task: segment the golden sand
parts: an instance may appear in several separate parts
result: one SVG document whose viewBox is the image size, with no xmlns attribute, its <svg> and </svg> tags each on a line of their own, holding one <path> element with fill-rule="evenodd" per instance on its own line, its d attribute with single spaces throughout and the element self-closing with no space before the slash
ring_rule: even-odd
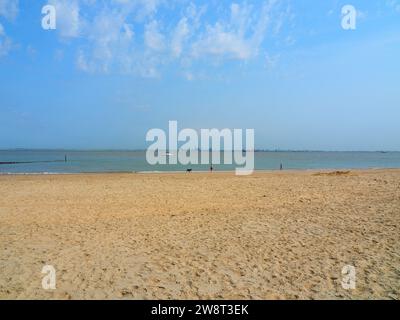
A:
<svg viewBox="0 0 400 320">
<path fill-rule="evenodd" d="M 231 173 L 147 174 L 42 175 L 38 176 L 0 176 L 0 298 L 67 299 L 200 299 L 304 299 L 383 298 L 400 299 L 400 170 L 368 170 L 331 173 L 311 171 L 303 172 L 266 172 L 240 178 Z M 41 269 L 46 264 L 53 265 L 57 273 L 57 290 L 43 290 Z M 356 290 L 342 289 L 342 267 L 349 264 L 356 268 Z"/>
</svg>

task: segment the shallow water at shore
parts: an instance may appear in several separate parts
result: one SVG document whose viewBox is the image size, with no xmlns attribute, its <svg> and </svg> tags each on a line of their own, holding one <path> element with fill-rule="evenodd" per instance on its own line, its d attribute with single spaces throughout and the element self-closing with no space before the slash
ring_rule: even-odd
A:
<svg viewBox="0 0 400 320">
<path fill-rule="evenodd" d="M 57 150 L 51 151 L 27 150 L 7 151 L 0 151 L 0 163 L 9 163 L 0 165 L 0 174 L 9 173 L 81 173 L 104 172 L 134 172 L 163 171 L 184 171 L 190 167 L 194 171 L 209 171 L 209 165 L 151 165 L 147 163 L 145 151 L 71 151 Z M 255 170 L 279 170 L 281 162 L 284 169 L 335 169 L 352 168 L 356 169 L 377 168 L 400 168 L 400 152 L 255 152 Z M 238 166 L 230 164 L 213 165 L 215 170 L 222 171 L 232 171 Z M 66 155 L 67 161 L 63 162 Z"/>
</svg>

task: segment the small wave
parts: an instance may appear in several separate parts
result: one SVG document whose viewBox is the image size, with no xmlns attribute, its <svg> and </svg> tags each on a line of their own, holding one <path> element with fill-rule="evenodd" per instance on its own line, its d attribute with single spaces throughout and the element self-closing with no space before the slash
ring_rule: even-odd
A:
<svg viewBox="0 0 400 320">
<path fill-rule="evenodd" d="M 66 175 L 73 174 L 75 173 L 70 173 L 52 172 L 0 172 L 0 175 Z"/>
</svg>

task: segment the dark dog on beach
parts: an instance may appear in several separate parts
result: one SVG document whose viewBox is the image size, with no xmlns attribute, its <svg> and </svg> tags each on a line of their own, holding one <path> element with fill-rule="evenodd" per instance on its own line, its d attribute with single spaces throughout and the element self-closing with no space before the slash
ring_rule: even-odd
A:
<svg viewBox="0 0 400 320">
<path fill-rule="evenodd" d="M 187 169 L 186 172 L 190 173 L 191 171 L 192 173 L 192 169 Z"/>
</svg>

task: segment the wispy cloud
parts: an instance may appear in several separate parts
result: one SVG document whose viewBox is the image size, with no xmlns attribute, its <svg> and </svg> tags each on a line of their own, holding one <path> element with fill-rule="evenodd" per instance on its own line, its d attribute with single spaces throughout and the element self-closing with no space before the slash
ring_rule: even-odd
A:
<svg viewBox="0 0 400 320">
<path fill-rule="evenodd" d="M 61 40 L 80 38 L 76 56 L 76 64 L 79 69 L 86 72 L 104 72 L 133 73 L 148 77 L 156 77 L 160 75 L 159 67 L 177 62 L 186 69 L 182 73 L 190 76 L 186 79 L 193 79 L 193 73 L 188 69 L 193 62 L 200 60 L 213 63 L 217 60 L 222 63 L 226 60 L 250 60 L 258 56 L 263 43 L 267 36 L 279 33 L 286 17 L 285 12 L 274 13 L 274 9 L 280 0 L 269 0 L 262 3 L 250 4 L 246 2 L 231 4 L 222 9 L 224 18 L 214 17 L 213 10 L 190 3 L 183 8 L 161 0 L 138 0 L 134 1 L 122 0 L 114 0 L 107 4 L 93 0 L 50 0 L 50 3 L 55 5 L 57 10 L 57 27 Z M 174 14 L 177 18 L 165 19 L 166 14 L 170 14 L 169 10 L 174 10 Z M 181 14 L 176 14 L 177 6 Z M 158 13 L 163 9 L 163 14 Z"/>
<path fill-rule="evenodd" d="M 395 11 L 399 13 L 400 13 L 400 1 L 396 0 L 387 0 L 387 2 L 386 2 L 389 7 Z"/>
<path fill-rule="evenodd" d="M 145 25 L 145 27 L 144 38 L 146 47 L 152 50 L 159 51 L 163 51 L 165 48 L 165 40 L 164 36 L 159 30 L 158 21 L 154 20 L 149 23 Z"/>
<path fill-rule="evenodd" d="M 110 15 L 104 10 L 101 14 L 96 15 L 89 28 L 85 30 L 86 44 L 79 49 L 77 57 L 77 65 L 82 71 L 91 72 L 108 72 L 116 68 L 123 66 L 130 68 L 131 58 L 133 51 L 133 41 L 134 33 L 131 25 L 127 24 L 124 15 L 118 13 Z"/>
<path fill-rule="evenodd" d="M 207 25 L 206 30 L 193 45 L 192 52 L 194 57 L 199 57 L 208 55 L 222 57 L 245 60 L 257 55 L 259 47 L 264 38 L 269 19 L 270 3 L 264 5 L 259 15 L 253 14 L 253 8 L 245 3 L 241 5 L 234 3 L 230 5 L 230 18 L 226 21 L 218 21 L 212 25 Z"/>
<path fill-rule="evenodd" d="M 13 20 L 17 17 L 19 9 L 19 0 L 0 0 L 0 16 L 2 16 L 9 20 Z"/>
<path fill-rule="evenodd" d="M 11 50 L 12 44 L 11 40 L 6 34 L 4 28 L 2 24 L 0 24 L 0 57 L 7 55 L 10 50 Z"/>
<path fill-rule="evenodd" d="M 78 37 L 80 33 L 82 21 L 80 15 L 80 6 L 78 0 L 50 0 L 49 4 L 53 5 L 56 9 L 57 15 L 57 29 L 62 37 L 67 38 L 71 38 Z"/>
<path fill-rule="evenodd" d="M 4 17 L 6 20 L 13 21 L 17 17 L 19 9 L 19 4 L 18 0 L 0 0 L 0 17 Z M 4 26 L 0 22 L 0 57 L 6 56 L 11 50 L 13 46 L 13 43 L 11 38 L 7 36 L 6 31 Z"/>
</svg>

